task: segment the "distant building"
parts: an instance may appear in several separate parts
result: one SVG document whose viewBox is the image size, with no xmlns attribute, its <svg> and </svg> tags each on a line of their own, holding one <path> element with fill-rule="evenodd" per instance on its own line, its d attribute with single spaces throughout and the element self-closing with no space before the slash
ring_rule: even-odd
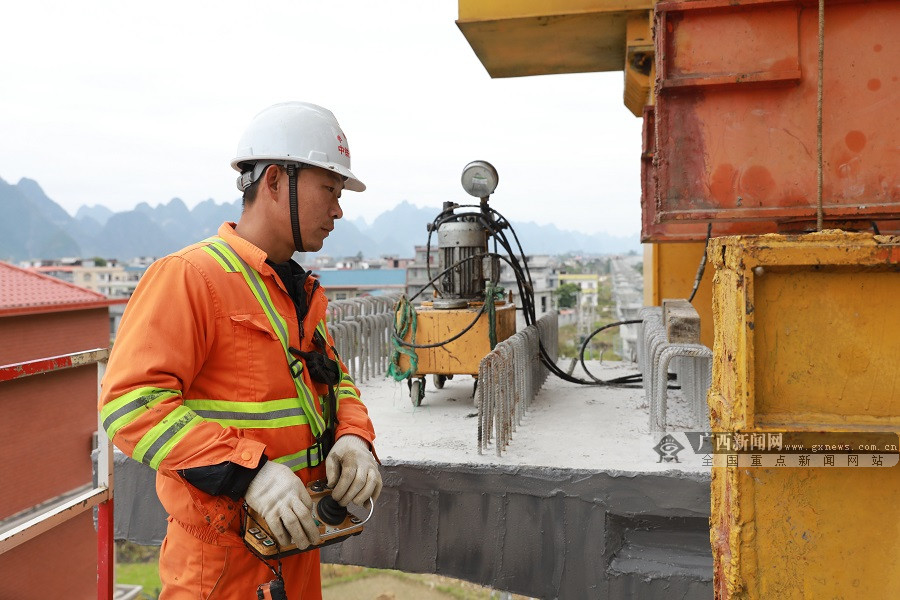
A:
<svg viewBox="0 0 900 600">
<path fill-rule="evenodd" d="M 399 293 L 403 293 L 406 288 L 406 272 L 401 269 L 342 269 L 326 270 L 322 269 L 315 272 L 329 300 L 343 300 L 363 296 L 372 296 Z"/>
<path fill-rule="evenodd" d="M 113 259 L 107 261 L 105 265 L 96 265 L 95 261 L 78 259 L 73 262 L 67 261 L 45 261 L 39 266 L 31 267 L 33 271 L 44 274 L 98 293 L 110 298 L 129 298 L 152 260 L 141 259 L 135 264 L 123 264 Z"/>
<path fill-rule="evenodd" d="M 369 268 L 398 269 L 405 269 L 414 262 L 414 258 L 401 258 L 397 256 L 389 255 L 391 256 L 383 256 L 377 259 L 373 259 L 369 261 Z"/>
<path fill-rule="evenodd" d="M 406 295 L 411 298 L 422 290 L 430 279 L 428 275 L 428 269 L 426 266 L 426 252 L 427 246 L 415 246 L 415 255 L 413 261 L 406 266 Z M 439 271 L 438 266 L 439 260 L 437 246 L 433 245 L 428 260 L 431 278 L 435 277 Z M 432 289 L 429 289 L 416 298 L 415 303 L 419 303 L 423 301 L 432 299 Z"/>
<path fill-rule="evenodd" d="M 527 268 L 531 278 L 535 313 L 537 318 L 556 309 L 554 293 L 558 286 L 557 260 L 553 257 L 546 255 L 532 255 L 526 257 Z M 510 265 L 501 260 L 501 268 L 500 285 L 513 294 L 513 300 L 517 307 L 521 309 L 522 305 L 518 286 L 514 271 Z M 518 328 L 524 327 L 524 318 L 519 311 L 518 316 Z"/>
<path fill-rule="evenodd" d="M 615 303 L 616 319 L 620 321 L 638 319 L 640 310 L 643 306 L 643 276 L 634 266 L 641 262 L 641 257 L 618 255 L 611 258 L 612 296 Z M 619 353 L 625 360 L 637 361 L 637 340 L 639 333 L 639 324 L 623 325 L 619 329 L 619 338 L 621 342 Z"/>
<path fill-rule="evenodd" d="M 578 285 L 580 292 L 580 304 L 584 306 L 597 307 L 600 276 L 596 273 L 583 273 L 577 274 L 563 273 L 559 273 L 558 277 L 559 285 L 568 283 Z"/>
</svg>

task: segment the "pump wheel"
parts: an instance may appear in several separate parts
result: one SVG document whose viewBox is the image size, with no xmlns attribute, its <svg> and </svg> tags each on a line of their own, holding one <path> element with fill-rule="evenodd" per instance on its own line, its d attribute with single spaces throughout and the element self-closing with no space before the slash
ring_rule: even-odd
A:
<svg viewBox="0 0 900 600">
<path fill-rule="evenodd" d="M 444 375 L 434 374 L 432 377 L 433 384 L 436 389 L 443 389 L 445 383 L 448 377 Z"/>
<path fill-rule="evenodd" d="M 425 387 L 425 382 L 424 378 L 417 378 L 419 379 L 410 380 L 410 399 L 414 407 L 418 407 L 421 406 L 421 402 L 424 397 Z"/>
</svg>

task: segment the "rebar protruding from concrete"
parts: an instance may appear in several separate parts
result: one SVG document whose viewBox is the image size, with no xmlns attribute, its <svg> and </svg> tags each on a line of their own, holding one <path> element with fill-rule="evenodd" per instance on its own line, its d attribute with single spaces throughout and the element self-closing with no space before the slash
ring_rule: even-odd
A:
<svg viewBox="0 0 900 600">
<path fill-rule="evenodd" d="M 337 351 L 346 365 L 351 376 L 358 385 L 369 379 L 387 371 L 390 358 L 391 346 L 390 341 L 394 318 L 394 306 L 400 296 L 398 294 L 333 301 L 329 303 L 327 312 L 328 326 L 334 340 Z"/>
<path fill-rule="evenodd" d="M 680 359 L 677 371 L 683 395 L 691 409 L 692 425 L 698 428 L 704 428 L 708 421 L 706 396 L 711 380 L 712 351 L 702 344 L 673 344 L 668 341 L 661 307 L 646 307 L 639 312 L 642 321 L 640 334 L 638 340 L 638 353 L 639 363 L 643 376 L 645 398 L 649 405 L 649 425 L 651 431 L 662 431 L 666 429 L 668 378 L 669 364 L 676 357 Z"/>
<path fill-rule="evenodd" d="M 693 360 L 682 360 L 682 365 L 689 362 L 690 368 L 681 371 L 696 369 L 709 372 L 711 368 L 712 353 L 709 348 L 700 344 L 666 344 L 661 350 L 655 369 L 656 379 L 650 404 L 650 411 L 651 431 L 665 430 L 666 424 L 668 377 L 668 369 L 670 361 L 676 357 Z M 700 409 L 697 405 L 701 398 L 705 402 L 705 394 L 709 386 L 710 378 L 702 376 L 693 377 L 694 381 L 693 385 L 686 385 L 685 379 L 680 378 L 683 395 L 691 408 L 694 427 L 700 427 Z M 695 367 L 696 363 L 706 366 Z"/>
<path fill-rule="evenodd" d="M 475 399 L 478 410 L 478 451 L 481 455 L 493 440 L 496 453 L 499 457 L 511 440 L 512 434 L 522 422 L 523 416 L 550 372 L 540 359 L 541 345 L 550 359 L 555 362 L 558 357 L 558 328 L 557 313 L 544 314 L 537 322 L 496 345 L 493 351 L 486 355 L 479 364 L 478 385 Z"/>
</svg>

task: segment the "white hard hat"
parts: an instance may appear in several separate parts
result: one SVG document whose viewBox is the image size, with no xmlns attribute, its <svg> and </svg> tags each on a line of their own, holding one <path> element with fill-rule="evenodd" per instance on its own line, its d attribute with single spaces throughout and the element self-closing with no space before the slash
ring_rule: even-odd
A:
<svg viewBox="0 0 900 600">
<path fill-rule="evenodd" d="M 367 187 L 349 170 L 351 163 L 349 145 L 346 137 L 332 112 L 314 104 L 302 102 L 285 102 L 268 107 L 256 115 L 240 139 L 236 156 L 231 162 L 231 167 L 244 174 L 238 180 L 238 188 L 242 191 L 260 176 L 263 166 L 270 164 L 298 163 L 315 166 L 334 171 L 345 178 L 345 189 L 361 192 Z"/>
</svg>

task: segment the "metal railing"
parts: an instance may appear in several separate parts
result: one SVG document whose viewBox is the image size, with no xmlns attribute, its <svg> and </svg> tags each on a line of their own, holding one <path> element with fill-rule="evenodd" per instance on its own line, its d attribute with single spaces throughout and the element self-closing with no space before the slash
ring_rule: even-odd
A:
<svg viewBox="0 0 900 600">
<path fill-rule="evenodd" d="M 114 583 L 113 566 L 114 552 L 113 529 L 113 484 L 112 447 L 98 416 L 98 433 L 97 437 L 98 457 L 96 486 L 90 483 L 51 499 L 28 510 L 0 521 L 0 555 L 66 522 L 84 512 L 97 507 L 98 545 L 97 579 L 99 600 L 112 600 Z M 107 348 L 96 349 L 0 366 L 0 383 L 48 373 L 105 362 L 110 354 Z M 98 370 L 98 394 L 99 390 L 99 374 Z"/>
<path fill-rule="evenodd" d="M 556 311 L 541 316 L 535 325 L 529 326 L 501 342 L 480 361 L 476 395 L 479 422 L 478 429 L 478 451 L 481 455 L 493 441 L 497 456 L 500 456 L 510 441 L 525 412 L 549 374 L 549 369 L 540 361 L 540 344 L 554 363 L 558 357 L 558 321 Z"/>
<path fill-rule="evenodd" d="M 387 372 L 391 353 L 391 335 L 395 318 L 394 307 L 400 296 L 399 294 L 384 295 L 333 301 L 329 302 L 327 314 L 329 331 L 334 339 L 337 350 L 348 369 L 349 373 L 356 383 L 360 384 L 375 376 L 382 376 Z"/>
</svg>

